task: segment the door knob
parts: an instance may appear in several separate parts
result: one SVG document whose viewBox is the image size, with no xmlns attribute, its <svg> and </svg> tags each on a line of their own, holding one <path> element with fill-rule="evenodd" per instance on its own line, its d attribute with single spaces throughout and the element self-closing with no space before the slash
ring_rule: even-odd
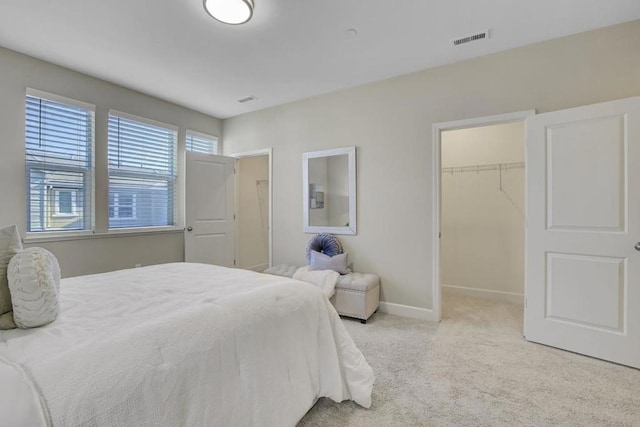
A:
<svg viewBox="0 0 640 427">
<path fill-rule="evenodd" d="M 640 251 L 640 242 L 639 242 L 635 244 L 634 248 L 638 251 Z"/>
<path fill-rule="evenodd" d="M 191 226 L 188 226 L 187 229 L 187 231 L 191 232 L 193 229 Z"/>
</svg>

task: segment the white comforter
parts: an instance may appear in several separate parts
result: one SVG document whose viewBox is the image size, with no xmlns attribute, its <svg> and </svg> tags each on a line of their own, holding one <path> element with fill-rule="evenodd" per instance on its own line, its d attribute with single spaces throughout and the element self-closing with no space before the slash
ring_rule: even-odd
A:
<svg viewBox="0 0 640 427">
<path fill-rule="evenodd" d="M 334 309 L 320 290 L 311 285 L 289 279 L 240 270 L 197 264 L 178 263 L 65 279 L 61 286 L 61 314 L 53 324 L 37 329 L 0 332 L 0 418 L 2 425 L 111 426 L 290 426 L 295 424 L 320 396 L 338 401 L 351 399 L 367 408 L 371 403 L 373 372 L 349 336 Z"/>
<path fill-rule="evenodd" d="M 309 283 L 321 289 L 328 299 L 334 297 L 336 285 L 340 276 L 338 272 L 331 270 L 317 270 L 311 271 L 309 266 L 304 266 L 297 269 L 292 278 L 301 281 Z"/>
</svg>

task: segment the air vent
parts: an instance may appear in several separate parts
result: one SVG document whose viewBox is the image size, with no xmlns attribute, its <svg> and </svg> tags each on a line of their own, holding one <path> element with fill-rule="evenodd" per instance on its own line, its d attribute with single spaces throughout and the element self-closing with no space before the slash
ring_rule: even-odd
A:
<svg viewBox="0 0 640 427">
<path fill-rule="evenodd" d="M 489 37 L 489 30 L 484 30 L 486 31 L 481 32 L 460 37 L 455 39 L 450 42 L 455 46 L 481 40 L 488 39 Z"/>
<path fill-rule="evenodd" d="M 244 103 L 253 101 L 257 99 L 255 96 L 251 95 L 251 96 L 246 97 L 238 100 L 239 103 Z"/>
</svg>

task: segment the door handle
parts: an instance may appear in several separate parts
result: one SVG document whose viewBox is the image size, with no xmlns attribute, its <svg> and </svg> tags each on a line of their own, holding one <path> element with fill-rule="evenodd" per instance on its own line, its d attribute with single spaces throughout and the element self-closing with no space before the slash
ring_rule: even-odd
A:
<svg viewBox="0 0 640 427">
<path fill-rule="evenodd" d="M 639 242 L 635 244 L 634 248 L 638 251 L 640 251 L 640 242 Z"/>
<path fill-rule="evenodd" d="M 188 226 L 187 229 L 188 232 L 190 232 L 194 229 L 190 226 Z"/>
</svg>

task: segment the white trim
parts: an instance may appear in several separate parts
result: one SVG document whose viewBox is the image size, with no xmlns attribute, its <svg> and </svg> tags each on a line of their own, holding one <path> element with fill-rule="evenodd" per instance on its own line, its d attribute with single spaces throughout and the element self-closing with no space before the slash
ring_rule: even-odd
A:
<svg viewBox="0 0 640 427">
<path fill-rule="evenodd" d="M 526 110 L 510 113 L 474 118 L 442 122 L 433 124 L 434 128 L 437 127 L 442 130 L 451 130 L 485 126 L 497 124 L 503 124 L 517 122 L 521 121 L 532 115 L 537 114 L 535 109 L 530 110 Z"/>
<path fill-rule="evenodd" d="M 88 110 L 95 114 L 96 109 L 95 105 L 74 99 L 58 95 L 35 89 L 30 88 L 26 88 L 26 96 L 30 96 L 58 103 L 67 104 L 76 107 Z"/>
<path fill-rule="evenodd" d="M 272 155 L 273 149 L 271 148 L 267 148 L 265 149 L 260 149 L 252 150 L 241 152 L 230 154 L 229 157 L 240 158 L 250 157 L 254 157 L 266 155 Z"/>
<path fill-rule="evenodd" d="M 448 292 L 467 296 L 476 297 L 507 302 L 522 305 L 524 304 L 524 294 L 520 293 L 473 288 L 461 286 L 441 284 L 443 292 Z"/>
<path fill-rule="evenodd" d="M 82 240 L 121 237 L 135 237 L 165 234 L 180 234 L 184 233 L 184 228 L 173 228 L 169 229 L 150 229 L 145 231 L 141 231 L 137 229 L 133 231 L 126 231 L 114 230 L 104 233 L 96 233 L 92 231 L 78 232 L 54 232 L 56 233 L 36 232 L 26 233 L 23 242 L 28 244 L 35 243 Z"/>
<path fill-rule="evenodd" d="M 145 124 L 170 130 L 176 133 L 175 137 L 175 141 L 176 149 L 177 151 L 177 140 L 178 136 L 177 134 L 179 127 L 174 125 L 158 121 L 144 117 L 142 117 L 123 112 L 116 110 L 110 109 L 108 112 L 108 117 L 112 116 L 132 121 L 140 122 Z"/>
<path fill-rule="evenodd" d="M 432 269 L 433 273 L 432 282 L 432 300 L 434 316 L 438 322 L 441 318 L 441 286 L 440 245 L 441 199 L 441 132 L 448 130 L 452 130 L 523 121 L 530 116 L 535 115 L 535 110 L 526 110 L 517 112 L 438 123 L 434 123 L 432 127 L 432 180 L 433 186 L 432 191 L 433 197 L 432 201 L 433 209 L 432 239 L 433 243 L 432 248 Z"/>
<path fill-rule="evenodd" d="M 24 238 L 22 239 L 24 243 L 39 242 L 59 241 L 70 240 L 74 240 L 90 238 L 95 235 L 95 231 L 91 230 L 74 230 L 72 231 L 53 231 L 31 232 L 26 232 Z"/>
<path fill-rule="evenodd" d="M 378 312 L 405 317 L 434 322 L 438 322 L 440 320 L 435 317 L 433 310 L 418 307 L 380 301 Z"/>
<path fill-rule="evenodd" d="M 230 155 L 229 157 L 233 157 L 237 159 L 249 157 L 257 157 L 267 155 L 268 157 L 268 172 L 269 186 L 268 203 L 269 201 L 268 212 L 269 217 L 268 220 L 268 267 L 273 267 L 273 148 L 267 148 L 265 149 L 260 149 L 236 153 Z M 236 259 L 238 259 L 238 246 L 236 243 Z M 236 190 L 238 187 L 236 184 Z"/>
<path fill-rule="evenodd" d="M 172 226 L 151 226 L 145 227 L 136 226 L 134 227 L 117 227 L 111 228 L 104 234 L 115 235 L 134 234 L 138 235 L 158 232 L 173 231 L 184 231 L 184 227 Z"/>
</svg>

